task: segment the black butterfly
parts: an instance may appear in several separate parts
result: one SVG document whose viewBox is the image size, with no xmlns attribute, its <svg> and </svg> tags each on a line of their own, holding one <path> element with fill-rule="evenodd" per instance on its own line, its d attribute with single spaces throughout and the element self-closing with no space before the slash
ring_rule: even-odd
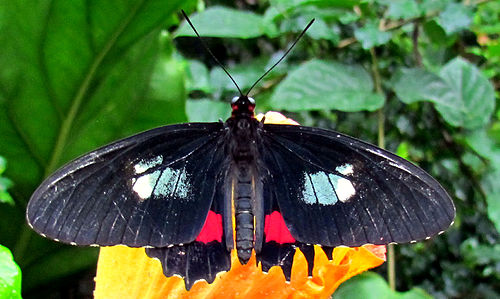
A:
<svg viewBox="0 0 500 299">
<path fill-rule="evenodd" d="M 300 248 L 309 263 L 309 275 L 313 271 L 314 252 L 313 244 L 320 244 L 330 258 L 333 246 L 358 246 L 369 243 L 374 244 L 403 243 L 427 239 L 445 230 L 454 221 L 455 209 L 451 199 L 438 182 L 417 166 L 385 150 L 337 132 L 304 126 L 264 124 L 254 118 L 255 101 L 242 94 L 232 100 L 232 115 L 226 122 L 181 124 L 156 128 L 102 147 L 71 162 L 46 179 L 34 193 L 27 207 L 28 224 L 36 231 L 46 237 L 69 244 L 109 246 L 123 244 L 132 247 L 146 247 L 147 255 L 160 259 L 165 276 L 182 275 L 188 290 L 198 279 L 213 281 L 218 272 L 230 270 L 230 250 L 236 248 L 239 260 L 246 264 L 254 250 L 264 272 L 276 264 L 282 268 L 285 276 L 289 281 L 295 249 Z"/>
</svg>

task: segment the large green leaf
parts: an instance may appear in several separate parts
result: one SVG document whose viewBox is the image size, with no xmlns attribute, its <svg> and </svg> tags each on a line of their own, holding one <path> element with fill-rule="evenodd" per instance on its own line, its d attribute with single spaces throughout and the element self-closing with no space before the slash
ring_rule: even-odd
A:
<svg viewBox="0 0 500 299">
<path fill-rule="evenodd" d="M 484 158 L 488 160 L 488 166 L 493 169 L 500 170 L 500 144 L 494 141 L 496 140 L 490 136 L 486 130 L 482 129 L 478 129 L 470 132 L 465 136 L 465 140 L 468 145 L 479 155 Z"/>
<path fill-rule="evenodd" d="M 453 2 L 449 2 L 444 10 L 437 19 L 439 23 L 448 34 L 455 33 L 465 29 L 469 26 L 472 21 L 473 13 L 471 9 L 463 4 Z"/>
<path fill-rule="evenodd" d="M 500 234 L 500 184 L 498 183 L 500 180 L 500 169 L 496 169 L 491 172 L 487 173 L 481 182 L 483 186 L 486 196 L 486 200 L 488 207 L 487 209 L 489 218 L 493 223 Z"/>
<path fill-rule="evenodd" d="M 196 60 L 190 60 L 188 63 L 188 70 L 186 74 L 187 75 L 186 80 L 186 87 L 188 92 L 197 91 L 202 91 L 206 93 L 210 93 L 213 89 L 212 85 L 210 83 L 209 71 L 207 67 L 202 63 Z"/>
<path fill-rule="evenodd" d="M 329 109 L 345 111 L 360 111 L 364 110 L 373 111 L 380 108 L 384 103 L 384 99 L 379 95 L 373 92 L 373 85 L 372 80 L 369 74 L 365 69 L 358 65 L 346 65 L 331 61 L 315 60 L 311 60 L 289 73 L 286 79 L 279 84 L 271 98 L 270 103 L 273 109 L 284 109 L 290 111 L 295 111 Z"/>
<path fill-rule="evenodd" d="M 460 58 L 455 58 L 444 66 L 438 75 L 432 73 L 423 69 L 401 69 L 395 74 L 391 80 L 393 88 L 400 99 L 406 103 L 411 103 L 424 100 L 433 102 L 440 113 L 446 122 L 453 126 L 472 129 L 480 127 L 488 123 L 494 110 L 495 103 L 494 90 L 491 84 L 477 68 L 473 65 Z"/>
<path fill-rule="evenodd" d="M 387 12 L 386 11 L 387 16 L 393 19 L 405 19 L 417 17 L 422 13 L 417 3 L 417 1 L 413 0 L 397 0 L 395 1 L 389 1 L 388 5 L 389 4 Z"/>
<path fill-rule="evenodd" d="M 488 160 L 488 170 L 481 180 L 482 189 L 483 189 L 486 196 L 487 209 L 489 218 L 493 223 L 498 231 L 500 233 L 500 184 L 497 183 L 500 181 L 500 147 L 498 143 L 494 141 L 494 139 L 489 136 L 485 130 L 475 130 L 468 134 L 465 139 L 466 143 L 480 156 Z"/>
<path fill-rule="evenodd" d="M 364 49 L 367 49 L 387 43 L 391 38 L 391 33 L 389 32 L 381 31 L 378 27 L 377 23 L 374 21 L 370 21 L 362 27 L 355 30 L 354 34 L 356 38 L 361 44 Z"/>
<path fill-rule="evenodd" d="M 21 298 L 21 271 L 19 267 L 15 262 L 11 253 L 9 249 L 1 245 L 0 246 L 0 298 L 8 298 L 10 299 Z"/>
<path fill-rule="evenodd" d="M 230 107 L 229 102 L 216 101 L 207 99 L 199 99 L 197 100 L 188 100 L 186 104 L 186 111 L 190 122 L 216 122 L 220 120 L 225 121 L 230 115 Z"/>
<path fill-rule="evenodd" d="M 398 292 L 391 290 L 385 280 L 380 276 L 372 272 L 367 272 L 349 279 L 338 288 L 332 297 L 333 299 L 338 298 L 350 298 L 354 299 L 358 298 L 363 299 L 376 299 L 380 298 L 389 299 L 431 299 L 431 296 L 421 289 L 415 288 L 406 292 Z"/>
<path fill-rule="evenodd" d="M 14 253 L 26 276 L 25 286 L 33 286 L 37 275 L 32 272 L 44 261 L 45 277 L 58 278 L 57 271 L 67 273 L 73 269 L 58 268 L 57 259 L 52 259 L 49 267 L 43 257 L 55 256 L 66 247 L 33 236 L 25 224 L 24 209 L 30 195 L 43 178 L 65 162 L 89 150 L 126 135 L 166 123 L 185 121 L 184 66 L 165 53 L 171 42 L 169 36 L 160 38 L 160 30 L 173 22 L 175 14 L 186 2 L 181 0 L 167 1 L 160 0 L 144 1 L 63 1 L 16 1 L 0 0 L 2 23 L 0 30 L 0 116 L 0 153 L 10 163 L 5 175 L 15 182 L 11 193 L 20 204 L 13 207 L 3 206 L 0 210 L 0 237 L 7 246 L 16 249 Z M 78 259 L 79 269 L 95 264 L 95 255 L 81 254 L 76 250 L 73 258 Z"/>
<path fill-rule="evenodd" d="M 460 58 L 455 58 L 446 64 L 440 72 L 440 77 L 444 79 L 451 88 L 452 93 L 446 95 L 455 101 L 449 100 L 454 103 L 452 106 L 444 105 L 437 105 L 436 107 L 443 116 L 447 114 L 447 119 L 452 119 L 457 118 L 462 121 L 464 127 L 469 128 L 476 128 L 488 123 L 495 107 L 495 96 L 493 86 L 486 78 L 476 66 Z"/>
<path fill-rule="evenodd" d="M 297 7 L 313 5 L 320 7 L 329 8 L 333 7 L 342 8 L 351 8 L 355 6 L 355 5 L 359 5 L 362 1 L 358 0 L 271 0 L 271 5 L 279 11 L 285 11 L 297 8 Z"/>
<path fill-rule="evenodd" d="M 265 22 L 262 16 L 249 12 L 241 11 L 224 7 L 212 7 L 201 12 L 191 15 L 190 19 L 196 29 L 202 37 L 215 37 L 250 38 L 254 38 L 265 34 L 267 30 L 266 26 L 272 26 L 272 24 Z M 176 34 L 176 36 L 196 36 L 193 30 L 192 30 L 187 22 L 183 22 Z"/>
</svg>

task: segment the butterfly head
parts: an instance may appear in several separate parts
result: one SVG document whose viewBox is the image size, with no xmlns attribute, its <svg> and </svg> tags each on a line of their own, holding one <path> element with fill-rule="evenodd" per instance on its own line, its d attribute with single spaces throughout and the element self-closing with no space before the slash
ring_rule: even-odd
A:
<svg viewBox="0 0 500 299">
<path fill-rule="evenodd" d="M 255 105 L 255 100 L 252 98 L 245 95 L 242 95 L 238 97 L 234 97 L 231 102 L 232 111 L 232 115 L 233 117 L 242 116 L 249 116 L 253 117 L 254 113 Z"/>
</svg>

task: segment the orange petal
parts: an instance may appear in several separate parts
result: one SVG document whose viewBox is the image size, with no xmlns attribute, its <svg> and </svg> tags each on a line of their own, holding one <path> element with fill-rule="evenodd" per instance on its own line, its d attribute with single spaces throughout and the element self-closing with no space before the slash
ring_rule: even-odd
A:
<svg viewBox="0 0 500 299">
<path fill-rule="evenodd" d="M 256 116 L 257 120 L 261 121 L 264 116 L 265 118 L 265 123 L 276 124 L 285 124 L 294 125 L 298 125 L 300 124 L 292 119 L 288 118 L 282 114 L 278 112 L 273 111 L 269 111 L 264 114 L 260 113 Z"/>
<path fill-rule="evenodd" d="M 320 246 L 315 246 L 315 265 L 312 278 L 307 278 L 307 262 L 303 254 L 298 249 L 295 255 L 293 264 L 291 281 L 287 284 L 280 267 L 272 267 L 268 274 L 263 273 L 260 267 L 255 266 L 255 256 L 245 265 L 241 265 L 238 260 L 235 251 L 232 252 L 232 267 L 230 271 L 218 275 L 215 281 L 211 284 L 202 281 L 195 284 L 189 292 L 185 290 L 184 281 L 178 277 L 167 278 L 163 274 L 160 262 L 147 256 L 143 248 L 131 248 L 123 246 L 106 247 L 101 248 L 96 277 L 96 288 L 94 294 L 95 298 L 211 298 L 221 296 L 247 298 L 304 298 L 328 298 L 342 282 L 353 276 L 385 262 L 370 250 L 381 252 L 386 246 L 369 246 L 356 248 L 338 247 L 333 250 L 333 260 L 329 261 Z"/>
</svg>

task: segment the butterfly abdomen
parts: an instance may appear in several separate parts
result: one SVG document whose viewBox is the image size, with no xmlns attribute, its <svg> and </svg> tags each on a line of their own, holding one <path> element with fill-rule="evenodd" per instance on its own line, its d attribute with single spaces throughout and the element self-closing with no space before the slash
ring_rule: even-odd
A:
<svg viewBox="0 0 500 299">
<path fill-rule="evenodd" d="M 252 251 L 255 247 L 255 195 L 253 183 L 255 173 L 254 168 L 255 162 L 258 158 L 258 152 L 255 146 L 256 142 L 256 129 L 253 127 L 258 126 L 258 121 L 247 115 L 238 114 L 248 110 L 238 106 L 238 113 L 233 113 L 234 117 L 228 120 L 227 125 L 230 129 L 230 135 L 229 152 L 231 153 L 233 169 L 233 179 L 232 179 L 234 191 L 232 198 L 233 202 L 233 207 L 235 231 L 235 245 L 238 257 L 242 264 L 246 264 L 251 257 Z"/>
<path fill-rule="evenodd" d="M 251 256 L 252 250 L 254 247 L 254 215 L 252 201 L 253 195 L 252 178 L 249 165 L 244 160 L 238 163 L 234 198 L 235 214 L 236 246 L 238 257 L 242 264 L 246 264 Z"/>
</svg>

